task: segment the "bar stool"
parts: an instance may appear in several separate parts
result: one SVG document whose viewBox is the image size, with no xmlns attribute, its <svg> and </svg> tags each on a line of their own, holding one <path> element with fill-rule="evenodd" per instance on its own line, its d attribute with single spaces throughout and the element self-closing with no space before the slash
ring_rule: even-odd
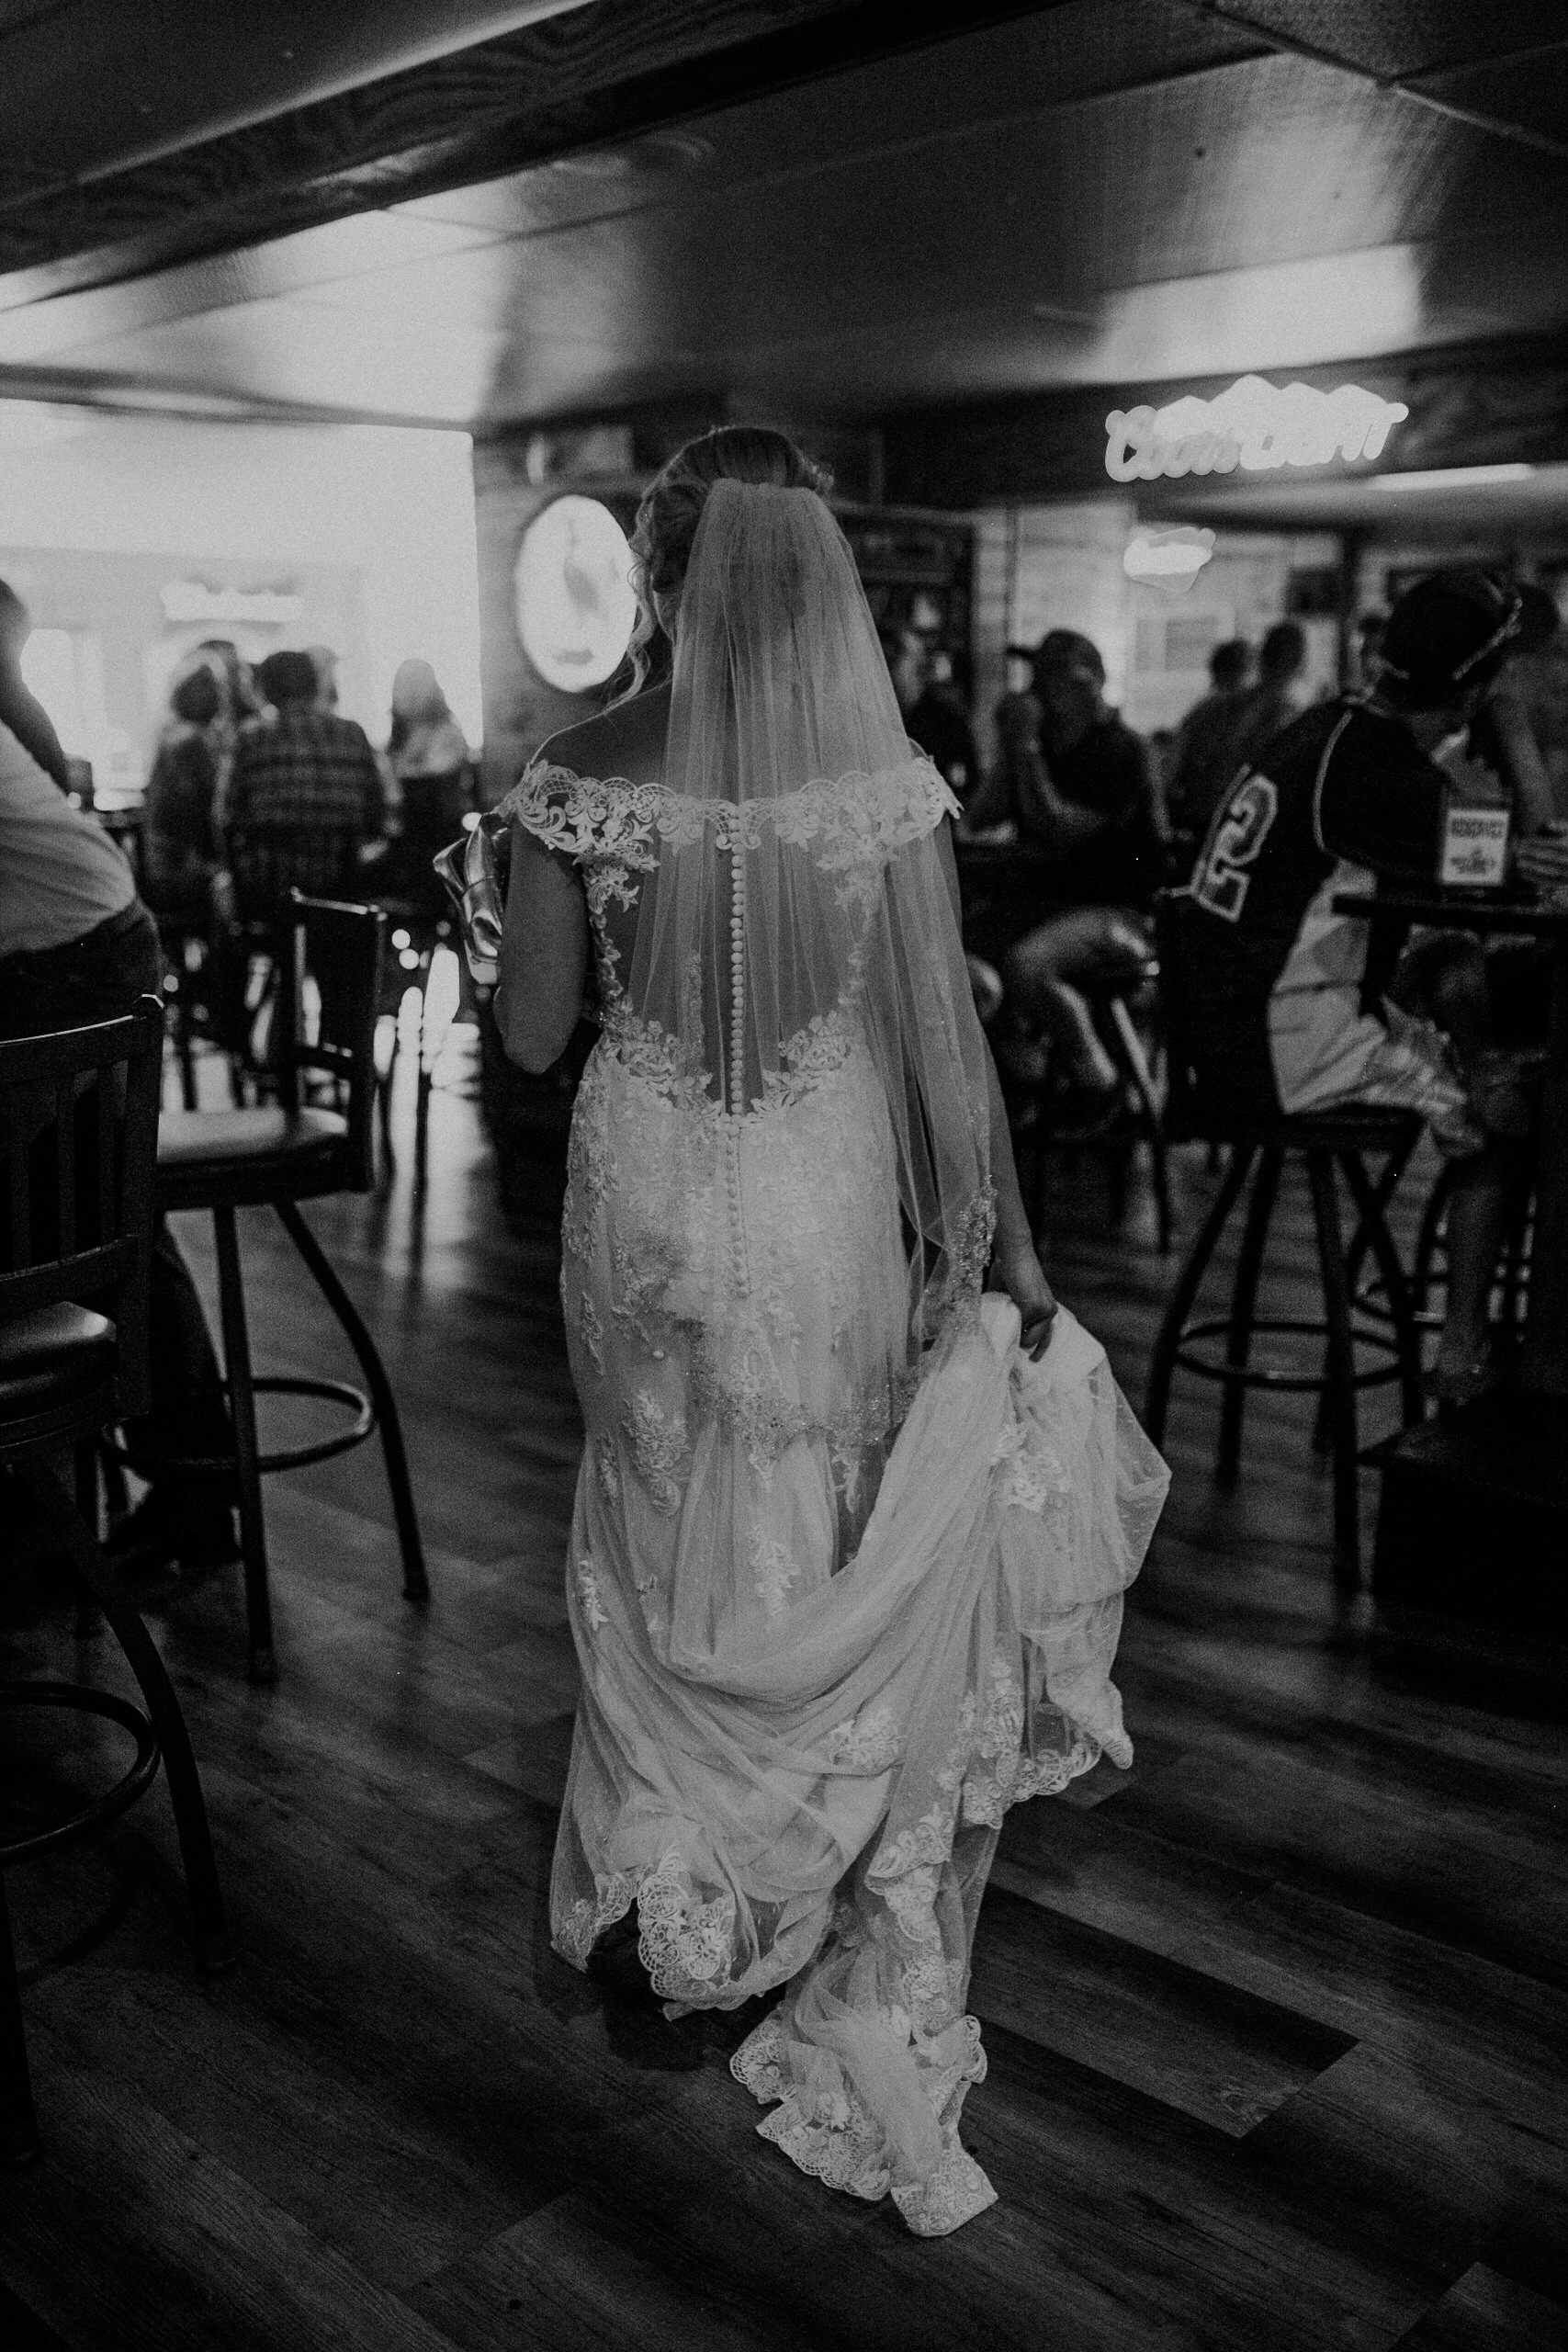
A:
<svg viewBox="0 0 1568 2352">
<path fill-rule="evenodd" d="M 1179 1276 L 1156 1339 L 1144 1419 L 1154 1443 L 1162 1443 L 1173 1374 L 1179 1366 L 1224 1387 L 1216 1466 L 1221 1477 L 1234 1476 L 1239 1465 L 1246 1397 L 1250 1387 L 1324 1396 L 1334 1462 L 1334 1535 L 1337 1573 L 1352 1581 L 1359 1575 L 1358 1398 L 1362 1389 L 1397 1380 L 1406 1425 L 1421 1417 L 1419 1342 L 1408 1282 L 1383 1214 L 1388 1186 L 1369 1175 L 1367 1154 L 1404 1166 L 1421 1129 L 1413 1114 L 1366 1107 L 1321 1116 L 1269 1116 L 1227 1100 L 1223 1074 L 1205 1069 L 1191 1035 L 1183 983 L 1182 892 L 1165 892 L 1156 899 L 1156 928 L 1165 1001 L 1169 1080 L 1166 1109 L 1168 1135 L 1229 1147 L 1229 1159 L 1218 1193 Z M 1281 1173 L 1292 1154 L 1304 1160 L 1312 1200 L 1324 1317 L 1259 1317 L 1258 1293 Z M 1336 1176 L 1344 1176 L 1389 1305 L 1390 1326 L 1369 1329 L 1355 1312 Z M 1190 1320 L 1208 1266 L 1251 1178 L 1251 1188 L 1227 1315 Z M 1292 1373 L 1253 1363 L 1252 1341 L 1258 1335 L 1325 1339 L 1325 1363 L 1320 1372 Z M 1356 1368 L 1358 1344 L 1383 1359 L 1364 1371 Z"/>
<path fill-rule="evenodd" d="M 407 988 L 417 989 L 420 1006 L 417 1045 L 413 1186 L 422 1193 L 426 1181 L 430 1100 L 446 1027 L 431 1035 L 429 995 L 435 957 L 444 947 L 457 956 L 458 941 L 452 904 L 433 866 L 436 855 L 479 821 L 477 778 L 470 763 L 446 772 L 404 777 L 401 783 L 402 824 L 372 883 L 374 899 L 387 913 L 396 967 L 389 968 L 387 1010 L 398 1014 Z M 395 1026 L 391 1054 L 381 1078 L 380 1105 L 383 1150 L 391 1165 L 390 1102 L 400 1040 Z"/>
<path fill-rule="evenodd" d="M 190 1468 L 231 1468 L 237 1476 L 252 1678 L 264 1683 L 276 1679 L 260 1477 L 341 1454 L 379 1430 L 401 1554 L 405 1598 L 427 1600 L 428 1583 L 397 1405 L 373 1340 L 299 1209 L 299 1202 L 344 1191 L 369 1191 L 373 1184 L 374 1039 L 380 980 L 385 918 L 373 908 L 308 899 L 296 890 L 277 953 L 277 1001 L 265 1078 L 276 1102 L 214 1113 L 164 1113 L 158 1143 L 156 1196 L 160 1210 L 209 1209 L 214 1219 L 228 1391 L 236 1442 L 231 1461 L 189 1458 Z M 339 1381 L 254 1376 L 234 1211 L 261 1204 L 273 1207 L 352 1344 L 369 1393 Z M 257 1393 L 305 1396 L 348 1409 L 348 1426 L 308 1443 L 262 1454 L 257 1438 L 254 1398 Z M 300 1080 L 313 1075 L 327 1081 L 342 1109 L 304 1104 Z"/>
<path fill-rule="evenodd" d="M 8 1176 L 0 1216 L 0 1463 L 15 1466 L 83 1587 L 117 1637 L 140 1690 L 141 1705 L 86 1685 L 39 1679 L 0 1684 L 0 1705 L 85 1713 L 117 1724 L 131 1736 L 135 1755 L 117 1781 L 60 1821 L 0 1841 L 0 2161 L 19 2165 L 39 2149 L 5 1893 L 5 1871 L 86 1837 L 130 1808 L 165 1770 L 182 1852 L 200 1968 L 215 1974 L 233 1960 L 197 1769 L 175 1691 L 139 1613 L 123 1600 L 90 1524 L 49 1460 L 57 1448 L 89 1445 L 107 1424 L 147 1409 L 149 1391 L 148 1300 L 164 1012 L 158 999 L 147 996 L 127 1018 L 57 1035 L 0 1043 L 0 1140 Z"/>
<path fill-rule="evenodd" d="M 279 1012 L 281 946 L 291 927 L 290 900 L 293 892 L 334 903 L 365 903 L 367 897 L 360 828 L 340 822 L 257 824 L 231 830 L 226 844 L 227 861 L 214 895 L 213 954 L 220 971 L 214 990 L 224 999 L 220 1024 L 229 1058 L 231 1098 L 237 1107 L 271 1091 L 269 1032 Z"/>
<path fill-rule="evenodd" d="M 1118 1224 L 1123 1210 L 1128 1166 L 1133 1149 L 1140 1140 L 1148 1144 L 1158 1247 L 1163 1255 L 1172 1248 L 1173 1222 L 1169 1188 L 1165 1106 L 1155 1071 L 1158 1046 L 1152 1055 L 1138 1021 L 1159 1020 L 1159 962 L 1150 955 L 1135 984 L 1099 984 L 1079 978 L 1073 983 L 1088 1000 L 1098 1033 L 1118 1073 L 1120 1084 L 1103 1118 L 1083 1127 L 1065 1126 L 1052 1118 L 1053 1080 L 1048 1076 L 1039 1096 L 1038 1142 L 1071 1145 L 1079 1142 L 1108 1146 L 1111 1151 L 1111 1215 Z M 1037 1233 L 1044 1223 L 1044 1152 L 1035 1149 L 1031 1219 Z"/>
</svg>

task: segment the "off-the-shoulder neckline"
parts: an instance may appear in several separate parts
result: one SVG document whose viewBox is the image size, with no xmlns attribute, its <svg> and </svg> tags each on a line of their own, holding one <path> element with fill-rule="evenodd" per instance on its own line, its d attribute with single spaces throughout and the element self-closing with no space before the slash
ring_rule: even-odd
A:
<svg viewBox="0 0 1568 2352">
<path fill-rule="evenodd" d="M 516 795 L 530 784 L 558 777 L 568 783 L 604 791 L 619 790 L 633 795 L 649 794 L 697 807 L 732 808 L 739 804 L 688 793 L 657 779 L 639 783 L 623 775 L 599 776 L 581 772 L 561 762 L 546 758 L 542 751 L 525 766 L 512 791 Z M 855 770 L 835 777 L 814 777 L 780 794 L 766 796 L 766 800 L 792 799 L 804 793 L 818 794 L 874 783 L 915 770 L 924 771 L 942 796 L 953 800 L 952 789 L 931 756 L 910 742 L 908 758 L 878 771 Z M 751 805 L 762 807 L 767 801 L 760 799 Z"/>
</svg>

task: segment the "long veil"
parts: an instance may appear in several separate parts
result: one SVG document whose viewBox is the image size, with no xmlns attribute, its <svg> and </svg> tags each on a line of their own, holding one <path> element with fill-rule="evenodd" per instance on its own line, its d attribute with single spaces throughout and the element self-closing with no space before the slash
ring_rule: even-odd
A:
<svg viewBox="0 0 1568 2352">
<path fill-rule="evenodd" d="M 909 1345 L 918 1351 L 962 1299 L 974 1299 L 988 1250 L 991 1226 L 987 1065 L 935 828 L 954 805 L 938 773 L 908 740 L 852 551 L 825 503 L 814 492 L 719 481 L 709 494 L 694 539 L 679 614 L 664 777 L 672 798 L 661 821 L 658 871 L 645 881 L 626 979 L 629 1002 L 673 1043 L 675 1063 L 729 1113 L 785 1100 L 852 1026 L 877 1069 L 892 1121 L 900 1204 L 909 1249 Z"/>
</svg>

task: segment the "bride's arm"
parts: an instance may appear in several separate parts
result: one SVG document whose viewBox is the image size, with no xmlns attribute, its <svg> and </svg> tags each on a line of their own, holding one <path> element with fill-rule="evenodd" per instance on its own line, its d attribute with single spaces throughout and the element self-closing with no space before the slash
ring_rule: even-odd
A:
<svg viewBox="0 0 1568 2352">
<path fill-rule="evenodd" d="M 537 841 L 522 824 L 513 824 L 512 851 L 494 1012 L 507 1057 L 532 1073 L 548 1069 L 566 1048 L 581 1014 L 589 949 L 587 910 L 577 870 Z"/>
<path fill-rule="evenodd" d="M 1022 1322 L 1021 1343 L 1037 1360 L 1048 1343 L 1057 1305 L 1042 1269 L 1017 1176 L 1006 1109 L 989 1043 L 982 1031 L 981 1041 L 985 1055 L 990 1120 L 989 1156 L 991 1179 L 997 1200 L 997 1219 L 992 1273 L 1018 1307 Z M 955 919 L 962 928 L 959 884 L 950 827 L 939 827 L 939 853 Z"/>
</svg>

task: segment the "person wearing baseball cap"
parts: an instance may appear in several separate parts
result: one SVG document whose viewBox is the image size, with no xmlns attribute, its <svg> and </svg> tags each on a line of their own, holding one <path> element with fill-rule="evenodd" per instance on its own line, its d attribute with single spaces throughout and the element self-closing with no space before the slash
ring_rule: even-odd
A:
<svg viewBox="0 0 1568 2352">
<path fill-rule="evenodd" d="M 1448 1316 L 1433 1378 L 1439 1401 L 1460 1402 L 1491 1383 L 1486 1322 L 1493 1275 L 1512 1205 L 1528 1177 L 1532 1103 L 1519 1055 L 1500 1050 L 1489 1016 L 1486 959 L 1467 933 L 1426 934 L 1408 956 L 1393 928 L 1337 914 L 1336 895 L 1373 880 L 1428 888 L 1438 880 L 1449 778 L 1435 754 L 1450 754 L 1487 702 L 1519 637 L 1519 599 L 1509 584 L 1483 571 L 1439 572 L 1417 582 L 1393 607 L 1366 688 L 1315 705 L 1271 741 L 1218 805 L 1181 905 L 1184 978 L 1202 1079 L 1232 1106 L 1252 1106 L 1266 1116 L 1317 1114 L 1364 1103 L 1419 1112 L 1457 1166 L 1450 1209 Z M 1506 729 L 1498 734 L 1523 873 L 1568 870 L 1568 854 L 1551 838 L 1551 805 L 1540 764 L 1509 759 Z"/>
</svg>

